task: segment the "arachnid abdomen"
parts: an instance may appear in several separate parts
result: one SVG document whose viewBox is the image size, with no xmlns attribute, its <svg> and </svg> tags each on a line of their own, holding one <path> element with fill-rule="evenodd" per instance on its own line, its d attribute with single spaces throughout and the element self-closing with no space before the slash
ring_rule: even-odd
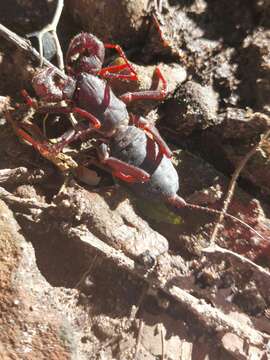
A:
<svg viewBox="0 0 270 360">
<path fill-rule="evenodd" d="M 170 159 L 169 159 L 163 154 L 161 152 L 158 145 L 142 130 L 133 126 L 129 126 L 124 131 L 118 132 L 113 140 L 112 140 L 110 149 L 112 154 L 110 155 L 142 169 L 149 173 L 151 176 L 149 180 L 143 183 L 132 183 L 128 185 L 137 195 L 156 200 L 163 200 L 176 194 L 179 188 L 179 180 L 178 175 Z"/>
</svg>

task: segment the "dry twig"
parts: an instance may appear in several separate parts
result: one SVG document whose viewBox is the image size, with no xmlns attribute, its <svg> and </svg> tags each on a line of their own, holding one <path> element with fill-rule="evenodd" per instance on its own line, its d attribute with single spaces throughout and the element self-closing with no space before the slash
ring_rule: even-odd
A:
<svg viewBox="0 0 270 360">
<path fill-rule="evenodd" d="M 161 342 L 161 350 L 162 348 L 161 360 L 165 360 L 165 341 L 164 328 L 162 322 L 159 327 L 160 328 Z"/>
<path fill-rule="evenodd" d="M 4 37 L 6 40 L 12 43 L 19 49 L 24 52 L 27 56 L 29 56 L 35 61 L 39 61 L 40 59 L 40 54 L 31 46 L 30 42 L 17 35 L 17 34 L 7 28 L 2 24 L 0 24 L 0 36 Z M 58 75 L 63 79 L 67 79 L 67 75 L 65 75 L 63 71 L 56 67 L 50 62 L 46 59 L 43 60 L 44 64 L 49 67 L 53 67 Z"/>
<path fill-rule="evenodd" d="M 51 32 L 55 43 L 56 49 L 57 60 L 59 68 L 63 71 L 64 69 L 64 64 L 63 55 L 60 43 L 56 32 L 57 28 L 64 5 L 64 0 L 57 0 L 57 4 L 54 16 L 51 23 L 47 25 L 42 29 L 40 31 L 36 31 L 27 35 L 28 39 L 30 37 L 37 37 L 39 45 L 40 59 L 40 66 L 42 66 L 44 61 L 43 52 L 43 44 L 42 42 L 44 34 L 47 33 Z"/>
<path fill-rule="evenodd" d="M 262 267 L 258 265 L 249 259 L 248 259 L 243 256 L 232 251 L 221 247 L 217 245 L 214 245 L 209 247 L 202 250 L 205 255 L 212 260 L 213 258 L 225 260 L 229 260 L 235 267 L 240 268 L 244 267 L 246 272 L 248 270 L 252 271 L 252 277 L 258 281 L 264 285 L 259 288 L 260 292 L 264 294 L 265 298 L 270 298 L 270 273 Z"/>
<path fill-rule="evenodd" d="M 48 175 L 48 174 L 43 171 L 45 170 L 39 169 L 31 170 L 25 167 L 17 167 L 19 168 L 7 169 L 0 169 L 0 184 L 6 184 L 4 183 L 12 184 L 29 183 L 27 184 L 39 183 L 44 181 Z"/>
<path fill-rule="evenodd" d="M 23 198 L 16 196 L 12 194 L 6 190 L 4 188 L 0 187 L 0 199 L 4 201 L 8 204 L 10 205 L 14 205 L 22 207 L 30 208 L 43 209 L 52 208 L 56 207 L 56 205 L 39 202 L 35 199 L 27 198 Z"/>
<path fill-rule="evenodd" d="M 93 269 L 96 264 L 97 256 L 97 254 L 96 254 L 93 259 L 92 258 L 89 266 L 88 269 L 87 269 L 79 280 L 74 287 L 74 288 L 79 289 L 80 289 L 80 288 L 84 283 L 87 278 L 91 273 Z"/>
<path fill-rule="evenodd" d="M 141 341 L 142 333 L 144 324 L 143 319 L 140 319 L 139 327 L 138 332 L 138 333 L 136 341 L 136 345 L 134 357 L 135 360 L 139 360 L 139 353 Z"/>
<path fill-rule="evenodd" d="M 57 47 L 58 61 L 60 69 L 53 65 L 51 62 L 44 58 L 42 56 L 42 53 L 38 53 L 31 45 L 30 42 L 24 39 L 6 27 L 2 24 L 0 24 L 0 36 L 4 37 L 6 40 L 11 42 L 28 56 L 29 56 L 35 61 L 39 60 L 40 62 L 40 57 L 42 57 L 43 62 L 46 66 L 51 67 L 55 70 L 56 74 L 63 79 L 67 79 L 67 76 L 64 71 L 64 66 L 63 62 L 63 57 L 61 47 L 57 37 L 58 45 Z M 73 126 L 77 124 L 77 122 L 73 114 L 69 114 L 69 118 Z M 59 8 L 59 2 L 57 10 L 56 9 L 55 21 L 59 21 L 59 19 L 56 15 L 60 17 L 61 13 L 60 14 L 57 12 L 62 11 L 61 5 Z M 62 59 L 62 60 L 59 60 L 59 56 Z M 42 30 L 46 29 L 47 27 Z"/>
<path fill-rule="evenodd" d="M 232 176 L 228 187 L 227 194 L 223 204 L 223 208 L 222 209 L 211 236 L 210 240 L 210 244 L 212 245 L 216 242 L 216 237 L 220 228 L 221 224 L 225 217 L 230 203 L 234 194 L 235 189 L 237 180 L 240 174 L 250 159 L 256 152 L 261 146 L 264 141 L 268 138 L 270 134 L 270 130 L 267 130 L 261 137 L 260 141 L 254 145 L 246 155 L 241 159 Z"/>
</svg>

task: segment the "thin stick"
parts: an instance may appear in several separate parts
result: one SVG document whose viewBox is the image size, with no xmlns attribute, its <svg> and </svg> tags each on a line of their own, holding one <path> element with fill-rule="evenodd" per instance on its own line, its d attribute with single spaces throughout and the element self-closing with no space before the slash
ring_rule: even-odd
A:
<svg viewBox="0 0 270 360">
<path fill-rule="evenodd" d="M 31 184 L 36 183 L 40 183 L 44 181 L 48 176 L 48 173 L 41 169 L 36 169 L 32 170 L 25 167 L 16 167 L 18 168 L 8 169 L 0 169 L 0 185 L 8 183 L 11 184 L 17 184 L 24 183 L 26 182 Z"/>
<path fill-rule="evenodd" d="M 156 13 L 160 14 L 162 13 L 163 5 L 163 0 L 154 0 L 154 9 L 158 12 Z"/>
<path fill-rule="evenodd" d="M 39 45 L 40 59 L 40 66 L 42 66 L 44 61 L 43 52 L 43 47 L 42 40 L 45 33 L 51 32 L 55 43 L 56 48 L 57 60 L 60 70 L 64 70 L 64 64 L 63 55 L 60 43 L 56 32 L 57 28 L 64 5 L 64 0 L 57 0 L 57 5 L 54 16 L 51 23 L 47 25 L 42 29 L 40 31 L 36 31 L 27 35 L 27 37 L 37 37 Z"/>
<path fill-rule="evenodd" d="M 8 205 L 13 206 L 18 206 L 26 208 L 45 209 L 54 208 L 57 206 L 54 204 L 49 204 L 37 201 L 36 199 L 32 198 L 23 198 L 16 196 L 4 189 L 5 188 L 0 187 L 0 199 L 7 203 Z"/>
<path fill-rule="evenodd" d="M 142 332 L 144 324 L 143 319 L 140 319 L 139 329 L 138 330 L 138 334 L 136 342 L 136 346 L 134 358 L 135 360 L 139 360 L 139 356 L 138 358 L 140 346 L 142 334 Z"/>
<path fill-rule="evenodd" d="M 226 216 L 227 210 L 234 194 L 236 183 L 239 176 L 241 172 L 246 165 L 249 160 L 253 156 L 270 134 L 270 130 L 267 130 L 261 137 L 260 141 L 254 145 L 248 153 L 241 159 L 232 176 L 228 187 L 227 194 L 223 204 L 223 207 L 220 214 L 217 222 L 212 233 L 210 241 L 210 245 L 213 245 L 215 243 L 217 235 L 225 216 Z"/>
<path fill-rule="evenodd" d="M 215 245 L 205 248 L 201 251 L 207 258 L 207 260 L 211 262 L 221 259 L 224 261 L 229 261 L 235 268 L 239 269 L 243 269 L 246 271 L 252 271 L 252 278 L 258 283 L 263 284 L 260 287 L 260 292 L 266 298 L 270 298 L 270 289 L 269 285 L 270 279 L 270 273 L 265 269 L 251 260 L 239 254 L 227 249 L 221 247 L 215 244 Z"/>
<path fill-rule="evenodd" d="M 164 328 L 162 322 L 160 325 L 161 344 L 161 360 L 165 360 L 165 341 Z"/>
<path fill-rule="evenodd" d="M 40 59 L 40 54 L 31 46 L 30 42 L 17 35 L 17 34 L 10 30 L 2 24 L 0 24 L 0 36 L 4 37 L 6 40 L 11 42 L 18 48 L 24 52 L 29 56 L 35 61 L 39 61 Z M 65 75 L 63 71 L 62 71 L 51 63 L 51 62 L 46 59 L 45 58 L 43 62 L 46 66 L 54 68 L 57 74 L 58 75 L 63 79 L 67 79 L 67 75 Z"/>
<path fill-rule="evenodd" d="M 40 61 L 40 55 L 36 50 L 36 49 L 31 46 L 30 42 L 17 35 L 17 34 L 10 30 L 2 24 L 0 22 L 0 36 L 4 37 L 6 40 L 11 42 L 18 48 L 34 59 L 36 61 Z M 58 67 L 54 66 L 51 62 L 44 58 L 43 60 L 43 64 L 54 69 L 57 75 L 59 76 L 63 79 L 67 79 L 67 75 L 64 72 L 64 68 L 60 70 Z M 72 113 L 69 117 L 73 126 L 77 124 L 77 122 Z M 62 54 L 62 49 L 61 52 Z"/>
<path fill-rule="evenodd" d="M 96 263 L 96 261 L 98 256 L 99 255 L 95 254 L 94 259 L 92 259 L 88 268 L 84 273 L 80 279 L 76 284 L 74 287 L 74 288 L 79 289 L 88 276 L 90 275 Z"/>
<path fill-rule="evenodd" d="M 221 210 L 218 210 L 194 204 L 186 203 L 185 207 L 196 210 L 198 210 L 210 213 L 211 214 L 215 214 L 219 215 L 223 214 L 223 217 L 229 218 L 235 222 L 237 222 L 239 223 L 244 227 L 248 229 L 259 237 L 263 240 L 266 241 L 266 238 L 265 238 L 257 231 L 251 226 L 242 220 L 226 212 L 222 212 Z M 210 239 L 210 243 L 211 245 L 211 241 Z"/>
<path fill-rule="evenodd" d="M 137 304 L 133 306 L 131 312 L 129 320 L 132 321 L 134 321 L 137 316 L 138 313 L 142 304 L 149 289 L 149 285 L 150 284 L 146 283 L 145 284 L 140 295 L 139 299 Z"/>
</svg>

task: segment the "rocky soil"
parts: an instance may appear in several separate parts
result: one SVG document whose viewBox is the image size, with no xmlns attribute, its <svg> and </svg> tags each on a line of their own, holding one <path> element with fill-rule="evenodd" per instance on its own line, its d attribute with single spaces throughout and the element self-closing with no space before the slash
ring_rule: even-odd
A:
<svg viewBox="0 0 270 360">
<path fill-rule="evenodd" d="M 30 80 L 41 65 L 0 35 L 0 306 L 0 357 L 4 359 L 117 359 L 178 360 L 235 359 L 270 360 L 270 142 L 268 135 L 270 120 L 270 2 L 266 0 L 199 0 L 119 1 L 66 0 L 58 28 L 59 39 L 64 54 L 72 37 L 80 31 L 91 31 L 103 41 L 121 44 L 139 76 L 138 83 L 115 80 L 109 82 L 116 94 L 157 87 L 154 71 L 158 65 L 168 82 L 168 94 L 165 101 L 138 101 L 127 109 L 154 121 L 173 151 L 173 161 L 180 178 L 180 195 L 191 203 L 221 210 L 230 188 L 232 197 L 227 211 L 249 225 L 252 229 L 226 218 L 217 226 L 218 216 L 193 209 L 181 209 L 176 213 L 164 205 L 139 198 L 125 186 L 117 182 L 93 160 L 93 149 L 89 140 L 67 146 L 62 154 L 53 159 L 46 158 L 15 134 L 7 109 L 16 121 L 32 117 L 19 94 L 22 88 L 35 96 Z M 47 0 L 16 0 L 0 4 L 0 23 L 22 36 L 39 29 L 48 24 L 54 13 L 56 2 Z M 36 116 L 34 120 L 44 134 L 50 138 L 57 138 L 69 126 L 66 116 L 44 118 Z M 113 52 L 107 52 L 107 64 L 115 60 Z M 237 178 L 237 183 L 232 185 L 231 178 Z M 87 168 L 85 160 L 92 159 Z"/>
</svg>

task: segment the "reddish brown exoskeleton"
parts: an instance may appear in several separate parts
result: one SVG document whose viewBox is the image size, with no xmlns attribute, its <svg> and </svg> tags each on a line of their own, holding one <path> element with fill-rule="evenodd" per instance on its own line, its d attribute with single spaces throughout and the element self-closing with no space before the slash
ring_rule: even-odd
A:
<svg viewBox="0 0 270 360">
<path fill-rule="evenodd" d="M 75 129 L 64 136 L 61 142 L 45 150 L 55 152 L 60 151 L 68 143 L 91 132 L 97 132 L 108 139 L 125 132 L 129 125 L 134 125 L 150 133 L 165 156 L 170 157 L 171 153 L 155 126 L 151 124 L 145 119 L 141 117 L 130 116 L 125 105 L 137 99 L 150 99 L 163 100 L 166 95 L 166 81 L 158 67 L 155 72 L 162 83 L 161 90 L 142 91 L 124 94 L 118 98 L 104 79 L 118 78 L 133 81 L 138 80 L 136 72 L 129 62 L 120 46 L 109 44 L 104 44 L 92 34 L 86 33 L 80 33 L 72 39 L 67 53 L 66 60 L 69 75 L 65 80 L 60 79 L 53 68 L 47 68 L 39 72 L 33 79 L 33 86 L 37 94 L 43 101 L 55 103 L 52 105 L 37 107 L 37 112 L 50 113 L 73 113 L 88 121 L 87 125 L 81 123 Z M 103 163 L 111 167 L 114 175 L 124 180 L 141 182 L 149 179 L 149 175 L 140 168 L 136 168 L 132 165 L 110 156 L 108 147 L 102 146 L 100 157 Z M 105 48 L 112 48 L 116 50 L 124 62 L 119 65 L 114 65 L 102 68 L 105 55 Z M 60 103 L 64 99 L 68 105 L 63 107 Z M 28 96 L 27 101 L 30 105 L 34 104 Z M 32 145 L 37 146 L 33 138 Z M 127 73 L 121 72 L 127 69 Z"/>
<path fill-rule="evenodd" d="M 70 113 L 77 114 L 83 120 L 73 129 L 63 135 L 61 141 L 55 145 L 38 142 L 22 129 L 20 135 L 33 145 L 42 154 L 57 154 L 70 142 L 91 133 L 98 133 L 102 135 L 103 140 L 97 149 L 100 161 L 109 168 L 114 176 L 126 182 L 138 195 L 166 202 L 175 208 L 187 207 L 220 215 L 220 211 L 188 203 L 177 194 L 179 187 L 179 177 L 170 159 L 171 152 L 156 128 L 141 117 L 130 116 L 125 105 L 135 100 L 151 99 L 162 100 L 166 95 L 167 83 L 158 67 L 155 72 L 162 83 L 161 89 L 126 93 L 117 98 L 105 79 L 119 78 L 133 81 L 137 81 L 137 74 L 133 67 L 128 61 L 123 51 L 118 45 L 104 44 L 92 34 L 82 33 L 72 39 L 66 57 L 68 76 L 61 80 L 53 68 L 47 68 L 39 72 L 33 79 L 33 86 L 38 96 L 44 101 L 53 104 L 37 107 L 35 102 L 26 94 L 27 103 L 32 106 L 36 106 L 37 112 L 48 113 Z M 121 65 L 114 65 L 102 68 L 106 48 L 113 48 L 118 52 L 123 61 Z M 247 224 L 229 214 L 224 214 L 247 227 L 261 237 L 258 233 Z M 64 106 L 60 103 L 64 100 L 68 104 Z"/>
</svg>

